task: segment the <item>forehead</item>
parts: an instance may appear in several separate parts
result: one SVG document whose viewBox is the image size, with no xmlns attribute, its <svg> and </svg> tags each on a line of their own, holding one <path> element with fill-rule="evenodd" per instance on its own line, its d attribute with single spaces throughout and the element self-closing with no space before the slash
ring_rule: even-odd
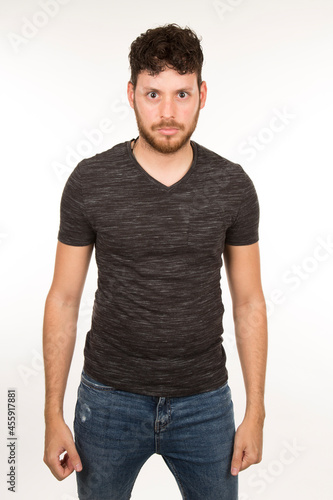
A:
<svg viewBox="0 0 333 500">
<path fill-rule="evenodd" d="M 193 91 L 197 86 L 197 75 L 194 73 L 188 73 L 181 76 L 175 69 L 166 68 L 165 70 L 154 76 L 149 75 L 147 70 L 142 71 L 138 74 L 137 83 L 137 87 L 152 87 L 156 89 L 162 89 L 160 90 L 169 89 L 167 90 L 178 89 L 184 87 L 192 87 Z"/>
</svg>

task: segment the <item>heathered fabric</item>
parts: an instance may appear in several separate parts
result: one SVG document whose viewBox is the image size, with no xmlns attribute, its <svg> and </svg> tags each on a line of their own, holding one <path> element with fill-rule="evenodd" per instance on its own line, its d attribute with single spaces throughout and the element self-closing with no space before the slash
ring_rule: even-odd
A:
<svg viewBox="0 0 333 500">
<path fill-rule="evenodd" d="M 190 395 L 216 389 L 227 381 L 226 355 L 222 343 L 222 320 L 224 309 L 220 287 L 222 256 L 225 245 L 249 245 L 258 241 L 259 208 L 257 195 L 252 181 L 240 165 L 231 162 L 193 141 L 193 162 L 186 174 L 177 182 L 168 188 L 145 171 L 136 160 L 131 150 L 131 141 L 126 141 L 102 153 L 81 161 L 69 176 L 62 195 L 60 224 L 58 240 L 68 245 L 81 246 L 95 243 L 95 255 L 98 268 L 98 283 L 93 310 L 91 328 L 87 334 L 84 352 L 84 371 L 93 378 L 116 389 L 147 395 L 173 397 Z"/>
</svg>

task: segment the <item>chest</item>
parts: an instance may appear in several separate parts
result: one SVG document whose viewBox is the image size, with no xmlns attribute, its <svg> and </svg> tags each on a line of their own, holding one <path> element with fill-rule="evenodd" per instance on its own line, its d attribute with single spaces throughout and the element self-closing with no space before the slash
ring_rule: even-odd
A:
<svg viewBox="0 0 333 500">
<path fill-rule="evenodd" d="M 163 191 L 152 186 L 148 189 L 142 189 L 138 186 L 133 186 L 125 191 L 111 186 L 103 191 L 103 200 L 96 206 L 90 206 L 90 217 L 97 233 L 96 246 L 106 251 L 126 255 L 154 253 L 158 254 L 187 251 L 223 252 L 225 234 L 232 217 L 232 213 L 225 204 L 221 203 L 221 193 L 202 184 L 195 188 L 187 189 L 176 189 L 169 191 Z"/>
</svg>

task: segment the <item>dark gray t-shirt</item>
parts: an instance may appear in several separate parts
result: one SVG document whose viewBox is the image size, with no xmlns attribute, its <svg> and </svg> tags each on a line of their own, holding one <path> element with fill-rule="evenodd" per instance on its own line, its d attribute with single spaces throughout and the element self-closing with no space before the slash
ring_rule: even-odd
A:
<svg viewBox="0 0 333 500">
<path fill-rule="evenodd" d="M 256 192 L 251 180 L 240 165 L 233 163 L 191 140 L 194 159 L 189 170 L 179 181 L 168 188 L 145 171 L 136 160 L 131 150 L 131 141 L 126 141 L 102 153 L 81 161 L 69 176 L 62 195 L 59 241 L 67 245 L 82 246 L 94 243 L 98 274 L 98 284 L 94 303 L 91 326 L 86 336 L 84 369 L 87 374 L 99 381 L 116 389 L 154 396 L 184 396 L 216 389 L 227 381 L 226 357 L 222 342 L 222 318 L 224 310 L 220 286 L 222 255 L 225 245 L 249 245 L 258 241 L 259 206 Z"/>
</svg>

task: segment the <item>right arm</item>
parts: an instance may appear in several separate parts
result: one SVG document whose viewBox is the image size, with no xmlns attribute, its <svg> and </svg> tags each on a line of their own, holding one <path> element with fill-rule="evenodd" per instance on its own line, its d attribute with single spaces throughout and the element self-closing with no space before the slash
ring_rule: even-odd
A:
<svg viewBox="0 0 333 500">
<path fill-rule="evenodd" d="M 81 470 L 82 466 L 79 455 L 76 450 L 72 434 L 65 422 L 63 416 L 63 401 L 76 338 L 77 321 L 82 293 L 93 249 L 93 244 L 82 246 L 65 245 L 58 240 L 53 281 L 45 303 L 43 330 L 43 347 L 45 378 L 45 442 L 44 461 L 58 480 L 64 479 L 75 470 Z M 62 460 L 58 457 L 64 452 L 66 452 Z"/>
</svg>

